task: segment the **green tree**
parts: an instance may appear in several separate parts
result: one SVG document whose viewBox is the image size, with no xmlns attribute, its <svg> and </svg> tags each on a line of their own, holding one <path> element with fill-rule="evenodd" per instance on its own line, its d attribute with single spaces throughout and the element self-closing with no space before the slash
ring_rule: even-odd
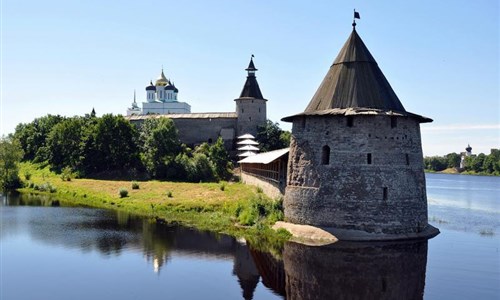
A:
<svg viewBox="0 0 500 300">
<path fill-rule="evenodd" d="M 18 164 L 23 157 L 23 151 L 19 142 L 11 137 L 0 137 L 0 185 L 2 189 L 12 189 L 20 187 L 22 184 L 18 174 L 19 171 Z"/>
<path fill-rule="evenodd" d="M 461 157 L 459 154 L 455 153 L 450 153 L 445 156 L 447 161 L 447 167 L 450 168 L 458 168 L 460 165 Z"/>
<path fill-rule="evenodd" d="M 437 156 L 433 156 L 431 157 L 425 157 L 424 160 L 425 169 L 431 170 L 434 171 L 441 171 L 447 168 L 447 159 L 444 157 Z"/>
<path fill-rule="evenodd" d="M 483 171 L 483 166 L 486 156 L 484 153 L 481 153 L 474 157 L 474 158 L 472 162 L 471 168 L 474 172 L 479 173 Z"/>
<path fill-rule="evenodd" d="M 216 176 L 219 179 L 228 179 L 231 175 L 232 164 L 229 158 L 229 156 L 225 148 L 223 139 L 220 136 L 215 143 L 209 147 L 208 154 L 209 159 L 212 163 L 215 170 Z"/>
<path fill-rule="evenodd" d="M 64 120 L 64 118 L 58 115 L 48 115 L 43 117 L 37 118 L 30 123 L 26 124 L 19 124 L 16 128 L 14 135 L 15 139 L 19 141 L 24 153 L 23 159 L 38 162 L 42 162 L 47 160 L 50 152 L 46 146 L 46 140 L 50 132 L 54 126 Z"/>
<path fill-rule="evenodd" d="M 259 126 L 256 138 L 259 143 L 260 150 L 263 152 L 285 148 L 289 146 L 290 140 L 290 132 L 284 131 L 279 127 L 279 123 L 273 123 L 271 120 L 267 120 L 265 125 Z"/>
<path fill-rule="evenodd" d="M 145 120 L 141 127 L 140 137 L 142 154 L 141 155 L 141 159 L 149 174 L 155 178 L 164 178 L 171 177 L 173 174 L 167 174 L 169 167 L 174 167 L 173 164 L 176 156 L 181 152 L 181 148 L 177 130 L 173 121 L 167 118 L 152 118 Z"/>
<path fill-rule="evenodd" d="M 65 120 L 55 125 L 52 129 L 47 138 L 47 142 L 46 143 L 49 150 L 49 155 L 48 160 L 52 167 L 57 171 L 61 171 L 64 167 L 68 167 L 73 170 L 79 169 L 82 157 L 82 147 L 83 133 L 85 129 L 85 123 L 83 119 L 79 117 L 74 117 Z"/>
<path fill-rule="evenodd" d="M 138 133 L 134 127 L 126 120 L 121 116 L 114 116 L 111 114 L 106 114 L 100 118 L 96 118 L 95 124 L 92 118 L 89 118 L 86 130 L 83 135 L 83 163 L 87 174 L 94 174 L 102 172 L 115 171 L 130 171 L 140 167 L 139 150 L 137 143 Z"/>
<path fill-rule="evenodd" d="M 500 175 L 500 149 L 492 149 L 490 154 L 486 156 L 484 161 L 483 164 L 483 169 L 485 173 L 491 174 Z"/>
</svg>

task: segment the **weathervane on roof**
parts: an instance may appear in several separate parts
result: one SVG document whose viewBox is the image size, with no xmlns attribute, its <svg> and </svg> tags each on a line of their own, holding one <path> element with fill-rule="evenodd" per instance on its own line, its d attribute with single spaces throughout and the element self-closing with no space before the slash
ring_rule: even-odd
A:
<svg viewBox="0 0 500 300">
<path fill-rule="evenodd" d="M 355 30 L 356 25 L 356 21 L 354 20 L 359 19 L 360 19 L 360 17 L 359 12 L 356 12 L 355 8 L 354 10 L 354 14 L 352 26 L 353 26 L 353 30 Z"/>
</svg>

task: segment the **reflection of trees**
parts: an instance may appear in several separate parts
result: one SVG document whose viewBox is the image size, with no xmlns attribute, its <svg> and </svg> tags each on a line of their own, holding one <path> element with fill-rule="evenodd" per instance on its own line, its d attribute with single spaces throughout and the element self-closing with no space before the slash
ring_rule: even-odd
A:
<svg viewBox="0 0 500 300">
<path fill-rule="evenodd" d="M 401 243 L 351 243 L 341 242 L 325 247 L 310 247 L 294 243 L 287 243 L 284 248 L 283 257 L 283 269 L 279 268 L 280 262 L 275 260 L 268 254 L 252 251 L 254 257 L 265 284 L 281 295 L 286 295 L 286 299 L 422 299 L 424 290 L 427 256 L 427 241 Z M 287 279 L 283 279 L 282 271 Z"/>
<path fill-rule="evenodd" d="M 241 244 L 231 237 L 172 225 L 156 223 L 156 220 L 137 217 L 124 212 L 78 208 L 34 208 L 17 215 L 14 209 L 11 214 L 5 214 L 10 220 L 2 223 L 2 234 L 15 227 L 28 226 L 32 237 L 50 244 L 58 244 L 68 248 L 76 248 L 86 251 L 96 250 L 105 255 L 119 255 L 124 249 L 133 249 L 143 254 L 157 272 L 164 268 L 173 255 L 200 257 L 207 257 L 234 261 L 233 274 L 237 277 L 244 299 L 251 299 L 260 279 L 265 286 L 288 299 L 418 299 L 423 297 L 427 256 L 427 241 L 400 243 L 352 243 L 340 242 L 324 247 L 310 247 L 292 243 L 284 244 L 283 260 L 277 260 L 270 254 L 254 250 L 249 251 L 246 245 Z"/>
</svg>

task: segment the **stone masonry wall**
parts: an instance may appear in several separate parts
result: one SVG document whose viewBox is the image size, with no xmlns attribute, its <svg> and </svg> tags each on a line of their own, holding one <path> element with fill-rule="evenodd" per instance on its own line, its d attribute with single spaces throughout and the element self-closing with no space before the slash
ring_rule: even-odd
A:
<svg viewBox="0 0 500 300">
<path fill-rule="evenodd" d="M 237 127 L 237 136 L 249 133 L 256 136 L 257 132 L 257 126 L 265 124 L 267 119 L 266 104 L 267 100 L 261 99 L 246 98 L 235 99 L 236 103 L 236 112 L 238 116 Z"/>
<path fill-rule="evenodd" d="M 387 116 L 308 116 L 294 121 L 292 135 L 285 202 L 285 219 L 294 223 L 336 228 L 361 230 L 373 233 L 395 234 L 418 233 L 427 226 L 427 203 L 419 124 L 416 119 L 407 117 L 398 117 L 394 120 Z M 348 118 L 352 118 L 352 127 L 348 123 Z"/>
<path fill-rule="evenodd" d="M 282 192 L 280 190 L 279 184 L 277 183 L 271 182 L 254 175 L 248 173 L 242 172 L 241 175 L 242 182 L 249 185 L 253 185 L 262 188 L 264 194 L 271 198 L 276 199 L 284 196 Z"/>
<path fill-rule="evenodd" d="M 179 133 L 179 137 L 182 142 L 189 145 L 197 145 L 210 140 L 216 143 L 222 128 L 231 128 L 235 129 L 236 125 L 236 118 L 218 118 L 214 119 L 206 118 L 195 119 L 191 118 L 189 119 L 172 119 Z"/>
</svg>

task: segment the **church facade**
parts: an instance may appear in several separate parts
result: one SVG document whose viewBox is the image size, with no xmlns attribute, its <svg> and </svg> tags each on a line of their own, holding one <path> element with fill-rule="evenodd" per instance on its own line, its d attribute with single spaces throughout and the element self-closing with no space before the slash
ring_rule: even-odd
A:
<svg viewBox="0 0 500 300">
<path fill-rule="evenodd" d="M 163 68 L 160 75 L 154 85 L 151 80 L 149 85 L 145 88 L 147 101 L 142 103 L 142 109 L 137 105 L 134 92 L 134 100 L 131 107 L 127 109 L 127 115 L 156 114 L 165 114 L 188 113 L 192 112 L 189 104 L 185 102 L 178 102 L 178 94 L 179 90 L 175 87 L 174 83 L 165 77 Z"/>
<path fill-rule="evenodd" d="M 228 150 L 234 150 L 236 137 L 247 133 L 257 135 L 258 127 L 265 124 L 267 119 L 266 105 L 267 101 L 263 96 L 255 76 L 256 70 L 252 57 L 247 69 L 247 78 L 239 97 L 235 99 L 235 111 L 229 112 L 211 112 L 191 113 L 191 107 L 188 103 L 178 101 L 179 90 L 170 80 L 165 77 L 163 70 L 155 83 L 151 82 L 146 88 L 146 101 L 142 103 L 142 109 L 138 106 L 134 93 L 134 100 L 131 107 L 127 109 L 127 119 L 138 126 L 148 118 L 169 118 L 173 120 L 178 130 L 181 142 L 192 147 L 204 142 L 213 143 L 220 137 L 224 140 L 225 145 Z"/>
</svg>

